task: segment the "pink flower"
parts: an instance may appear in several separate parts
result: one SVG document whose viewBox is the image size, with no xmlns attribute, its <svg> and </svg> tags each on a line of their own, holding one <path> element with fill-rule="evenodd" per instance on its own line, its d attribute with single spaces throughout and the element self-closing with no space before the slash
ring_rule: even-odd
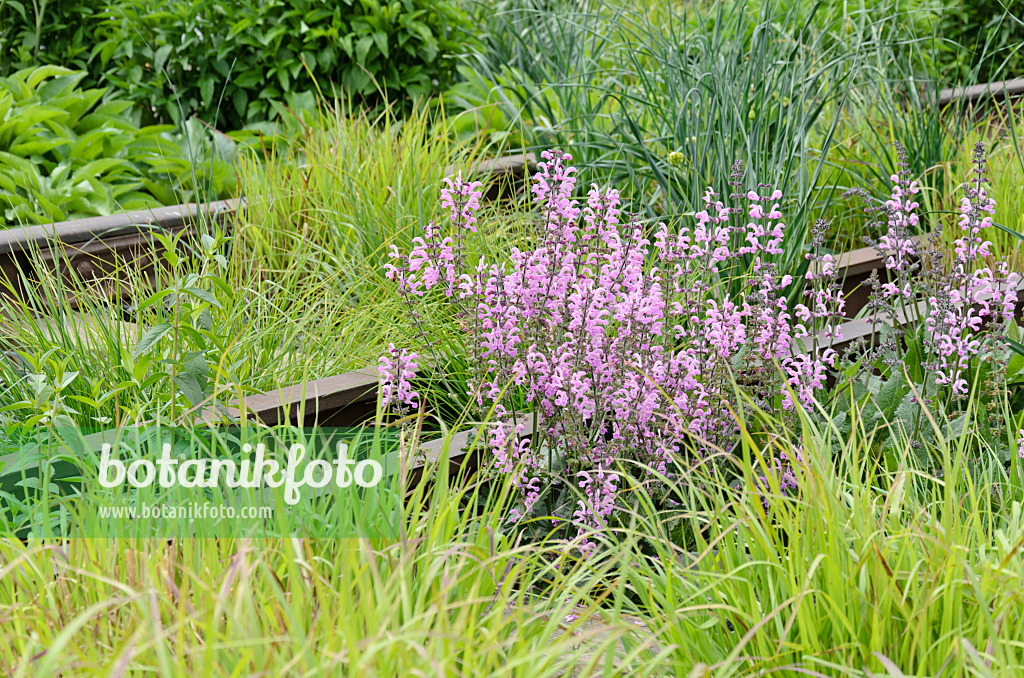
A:
<svg viewBox="0 0 1024 678">
<path fill-rule="evenodd" d="M 398 351 L 392 342 L 389 346 L 389 355 L 380 358 L 378 371 L 381 377 L 382 403 L 385 407 L 395 404 L 406 406 L 416 409 L 419 394 L 413 391 L 411 385 L 411 380 L 416 377 L 416 371 L 419 367 L 416 361 L 419 357 L 416 353 L 405 350 Z"/>
</svg>

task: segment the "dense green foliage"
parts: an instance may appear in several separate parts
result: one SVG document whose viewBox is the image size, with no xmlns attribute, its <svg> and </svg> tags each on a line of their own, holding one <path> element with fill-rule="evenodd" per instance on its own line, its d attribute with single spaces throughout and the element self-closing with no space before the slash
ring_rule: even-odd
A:
<svg viewBox="0 0 1024 678">
<path fill-rule="evenodd" d="M 1024 52 L 1020 51 L 1024 39 L 1024 3 L 1020 0 L 974 0 L 970 2 L 952 3 L 943 15 L 942 26 L 942 36 L 958 44 L 947 46 L 946 75 L 951 81 L 959 78 L 980 82 L 1007 80 L 1024 76 Z"/>
<path fill-rule="evenodd" d="M 104 101 L 105 89 L 80 89 L 85 73 L 54 66 L 44 66 L 34 69 L 24 69 L 0 80 L 0 222 L 10 225 L 44 223 L 182 202 L 191 198 L 197 186 L 207 195 L 216 195 L 230 189 L 234 173 L 224 160 L 207 153 L 205 161 L 191 162 L 199 158 L 200 135 L 190 129 L 183 145 L 171 126 L 138 127 L 129 102 L 115 99 Z"/>
<path fill-rule="evenodd" d="M 42 3 L 39 10 L 8 0 L 0 0 L 0 73 L 36 63 L 72 64 L 89 69 L 88 85 L 115 85 L 152 121 L 179 123 L 192 114 L 221 129 L 237 129 L 245 124 L 274 118 L 282 106 L 308 105 L 318 87 L 330 95 L 332 87 L 375 103 L 381 90 L 397 101 L 428 94 L 447 84 L 451 73 L 451 56 L 465 40 L 463 14 L 454 1 L 408 0 L 299 0 L 295 2 L 247 0 L 177 0 L 156 4 L 142 0 L 118 0 L 95 7 L 91 1 Z"/>
<path fill-rule="evenodd" d="M 36 3 L 19 0 L 0 0 L 0 75 L 5 75 L 15 70 L 42 63 L 59 65 L 85 70 L 90 60 L 93 21 L 111 4 L 102 0 L 52 0 Z"/>
</svg>

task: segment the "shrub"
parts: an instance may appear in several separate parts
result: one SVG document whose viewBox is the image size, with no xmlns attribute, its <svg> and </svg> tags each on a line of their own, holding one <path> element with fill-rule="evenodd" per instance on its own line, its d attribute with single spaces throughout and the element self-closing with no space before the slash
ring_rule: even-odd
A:
<svg viewBox="0 0 1024 678">
<path fill-rule="evenodd" d="M 119 0 L 97 9 L 84 2 L 58 4 L 58 15 L 46 14 L 43 35 L 48 48 L 35 50 L 35 16 L 0 7 L 0 22 L 11 21 L 5 29 L 0 23 L 0 56 L 0 73 L 28 63 L 73 63 L 90 69 L 90 86 L 114 85 L 139 106 L 146 121 L 179 123 L 193 114 L 222 129 L 237 129 L 248 123 L 272 119 L 285 107 L 311 107 L 314 92 L 321 86 L 328 95 L 335 86 L 348 95 L 379 103 L 378 90 L 386 91 L 393 100 L 409 100 L 445 87 L 451 76 L 450 57 L 466 39 L 463 13 L 452 0 L 346 0 L 330 3 L 320 1 L 178 0 L 156 4 L 140 0 Z"/>
<path fill-rule="evenodd" d="M 40 3 L 0 0 L 0 75 L 6 75 L 20 69 L 40 64 L 52 64 L 82 70 L 87 70 L 91 49 L 90 38 L 95 26 L 95 18 L 111 4 L 102 0 L 52 0 Z"/>
<path fill-rule="evenodd" d="M 89 70 L 88 87 L 114 85 L 141 110 L 145 121 L 181 123 L 181 116 L 195 115 L 222 129 L 237 129 L 248 123 L 272 119 L 284 108 L 310 108 L 317 85 L 329 93 L 335 85 L 347 94 L 377 102 L 382 89 L 394 100 L 407 100 L 445 88 L 452 75 L 450 58 L 468 39 L 465 14 L 453 0 L 347 0 L 331 3 L 315 0 L 257 2 L 252 0 L 176 0 L 158 4 L 136 0 L 55 2 L 37 14 L 22 4 L 0 0 L 0 75 L 41 62 Z"/>
<path fill-rule="evenodd" d="M 104 89 L 83 89 L 78 86 L 87 74 L 55 66 L 47 66 L 24 70 L 0 80 L 0 208 L 8 225 L 46 223 L 188 201 L 200 187 L 204 196 L 221 194 L 234 183 L 233 169 L 222 160 L 209 156 L 209 162 L 192 163 L 193 154 L 186 153 L 171 135 L 173 127 L 139 127 L 130 112 L 131 103 L 119 100 L 103 101 Z M 190 148 L 196 153 L 199 136 L 192 129 Z"/>
<path fill-rule="evenodd" d="M 1024 68 L 1024 54 L 1019 47 L 1024 40 L 1024 4 L 1019 0 L 972 0 L 971 2 L 951 3 L 943 15 L 942 32 L 944 36 L 973 36 L 973 40 L 965 39 L 963 44 L 947 48 L 943 55 L 949 78 L 954 81 L 964 79 L 969 84 L 1013 79 L 1021 76 Z"/>
<path fill-rule="evenodd" d="M 692 462 L 732 450 L 740 441 L 737 428 L 744 409 L 781 416 L 797 441 L 802 420 L 811 416 L 848 433 L 854 412 L 862 408 L 865 430 L 881 429 L 875 443 L 906 435 L 917 441 L 931 436 L 927 421 L 948 421 L 961 431 L 972 422 L 962 403 L 969 393 L 1005 394 L 1009 352 L 1003 339 L 1011 328 L 1020 277 L 1003 266 L 984 267 L 990 246 L 977 235 L 990 223 L 994 205 L 985 188 L 984 158 L 978 146 L 973 177 L 966 183 L 955 255 L 948 266 L 939 255 L 919 250 L 908 234 L 915 221 L 917 183 L 910 180 L 902 147 L 890 198 L 875 206 L 889 230 L 876 245 L 885 256 L 890 282 L 876 285 L 871 305 L 873 320 L 884 328 L 879 342 L 839 357 L 831 347 L 844 312 L 834 259 L 820 250 L 827 223 L 816 223 L 806 281 L 779 274 L 773 262 L 783 240 L 782 192 L 765 183 L 745 191 L 740 167 L 735 168 L 729 207 L 709 189 L 693 226 L 672 234 L 662 223 L 649 239 L 635 217 L 620 215 L 618 191 L 591 189 L 584 208 L 572 199 L 576 180 L 567 155 L 546 152 L 533 189 L 542 227 L 525 249 L 512 249 L 507 263 L 467 262 L 465 240 L 476 232 L 477 184 L 455 181 L 443 193 L 452 228 L 450 235 L 430 224 L 407 257 L 394 250 L 388 270 L 415 319 L 420 298 L 439 293 L 451 301 L 466 333 L 472 371 L 470 393 L 484 419 L 492 413 L 499 423 L 490 427 L 491 469 L 511 476 L 521 502 L 510 518 L 555 517 L 539 526 L 540 534 L 574 524 L 581 533 L 605 525 L 620 499 L 623 472 L 635 477 L 659 500 L 666 500 L 664 480 L 676 475 L 678 461 Z M 380 362 L 385 403 L 400 410 L 420 403 L 411 381 L 425 361 L 418 354 L 393 348 Z M 829 372 L 854 399 L 834 416 L 818 406 Z M 803 303 L 788 303 L 786 289 L 803 286 Z M 786 460 L 779 459 L 777 473 L 791 485 Z M 739 280 L 739 295 L 728 294 L 728 281 Z M 531 418 L 534 425 L 528 440 L 520 435 Z M 904 316 L 913 326 L 902 330 Z"/>
</svg>

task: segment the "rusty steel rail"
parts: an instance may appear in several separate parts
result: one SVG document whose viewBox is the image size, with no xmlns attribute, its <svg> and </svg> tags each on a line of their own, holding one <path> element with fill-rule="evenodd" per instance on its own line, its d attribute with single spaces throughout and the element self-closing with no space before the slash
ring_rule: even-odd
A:
<svg viewBox="0 0 1024 678">
<path fill-rule="evenodd" d="M 110 276 L 126 265 L 144 272 L 149 276 L 155 274 L 156 258 L 154 232 L 174 233 L 206 223 L 218 223 L 230 229 L 230 219 L 240 207 L 239 201 L 226 200 L 205 204 L 186 204 L 50 224 L 0 230 L 0 279 L 5 293 L 24 297 L 45 273 L 87 281 Z"/>
<path fill-rule="evenodd" d="M 379 374 L 375 368 L 366 368 L 293 385 L 259 394 L 245 396 L 225 409 L 228 416 L 237 421 L 243 419 L 269 426 L 288 425 L 307 427 L 353 427 L 363 425 L 374 419 L 378 402 Z M 460 470 L 472 472 L 478 470 L 479 456 L 469 449 L 474 436 L 473 431 L 461 431 L 454 434 L 449 442 L 449 469 L 451 477 L 456 477 Z M 409 466 L 413 485 L 421 480 L 427 465 L 435 463 L 440 459 L 444 443 L 442 439 L 421 444 L 419 453 Z M 213 423 L 222 419 L 224 412 L 208 408 L 202 414 L 203 420 Z"/>
<path fill-rule="evenodd" d="M 0 229 L 0 288 L 5 293 L 24 298 L 46 272 L 68 280 L 90 281 L 98 279 L 106 281 L 99 293 L 109 298 L 115 294 L 117 273 L 126 266 L 142 272 L 151 280 L 155 275 L 158 257 L 153 231 L 173 233 L 192 227 L 215 222 L 228 229 L 232 226 L 234 217 L 245 209 L 243 201 L 225 200 L 204 204 L 191 203 L 49 224 Z M 513 198 L 525 194 L 530 173 L 535 167 L 535 156 L 528 154 L 482 160 L 467 168 L 466 175 L 484 181 L 485 199 Z M 446 168 L 446 174 L 454 176 L 457 168 Z"/>
<path fill-rule="evenodd" d="M 888 282 L 887 272 L 885 266 L 885 258 L 873 247 L 864 247 L 840 254 L 836 262 L 837 277 L 842 283 L 842 292 L 846 302 L 845 309 L 847 316 L 854 317 L 867 305 L 872 290 L 864 284 L 873 272 L 877 271 L 881 283 Z M 915 245 L 920 244 L 925 236 L 918 235 L 911 238 Z"/>
<path fill-rule="evenodd" d="M 938 106 L 945 106 L 956 101 L 962 101 L 968 103 L 976 102 L 988 98 L 996 100 L 1013 98 L 1024 95 L 1024 77 L 1009 80 L 986 83 L 963 87 L 946 88 L 939 91 Z"/>
<path fill-rule="evenodd" d="M 151 209 L 49 224 L 11 228 L 0 231 L 0 255 L 28 250 L 39 243 L 61 243 L 67 245 L 80 244 L 103 236 L 147 231 L 157 228 L 170 231 L 179 230 L 203 217 L 218 218 L 237 210 L 238 202 L 234 200 L 225 200 L 200 205 L 191 203 Z"/>
</svg>

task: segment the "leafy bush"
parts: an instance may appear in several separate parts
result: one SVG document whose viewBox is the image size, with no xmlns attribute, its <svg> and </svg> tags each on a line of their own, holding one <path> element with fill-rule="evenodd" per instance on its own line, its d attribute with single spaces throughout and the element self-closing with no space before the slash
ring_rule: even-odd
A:
<svg viewBox="0 0 1024 678">
<path fill-rule="evenodd" d="M 1024 52 L 1020 49 L 1024 39 L 1024 3 L 1019 0 L 973 0 L 969 2 L 956 2 L 951 4 L 943 15 L 942 32 L 944 36 L 954 38 L 964 35 L 964 43 L 946 51 L 945 57 L 950 79 L 965 78 L 969 84 L 1017 78 L 1024 75 Z"/>
<path fill-rule="evenodd" d="M 91 7 L 91 0 L 61 4 L 44 15 L 43 31 L 37 31 L 33 13 L 0 0 L 0 74 L 29 63 L 89 65 L 89 86 L 114 85 L 141 108 L 145 121 L 178 123 L 193 114 L 222 129 L 239 129 L 243 124 L 276 118 L 282 107 L 309 107 L 319 86 L 328 94 L 334 85 L 350 95 L 378 102 L 380 89 L 396 100 L 412 99 L 446 86 L 451 76 L 450 56 L 465 42 L 465 16 L 453 0 L 345 0 L 330 3 L 319 0 L 176 0 L 156 4 L 142 0 L 117 0 L 103 7 Z"/>
<path fill-rule="evenodd" d="M 90 59 L 91 45 L 89 41 L 95 26 L 93 21 L 111 4 L 102 0 L 50 0 L 39 3 L 16 0 L 0 0 L 0 75 L 7 75 L 16 70 L 40 64 L 52 64 L 86 70 Z"/>
<path fill-rule="evenodd" d="M 8 225 L 46 223 L 188 201 L 199 187 L 205 196 L 217 195 L 230 188 L 234 181 L 233 169 L 211 153 L 207 162 L 192 163 L 193 154 L 184 151 L 168 126 L 139 127 L 130 113 L 131 102 L 119 100 L 103 101 L 104 89 L 81 89 L 79 85 L 87 74 L 55 66 L 47 66 L 24 70 L 0 80 L 0 208 Z M 196 154 L 201 133 L 186 129 L 186 146 Z"/>
</svg>

